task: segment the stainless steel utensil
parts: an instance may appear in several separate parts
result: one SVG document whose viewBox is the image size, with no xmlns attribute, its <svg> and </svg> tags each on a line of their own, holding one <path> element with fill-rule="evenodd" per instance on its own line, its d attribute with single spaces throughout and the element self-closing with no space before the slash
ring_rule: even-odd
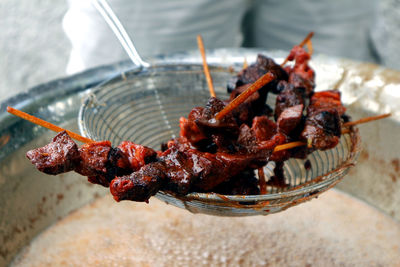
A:
<svg viewBox="0 0 400 267">
<path fill-rule="evenodd" d="M 186 115 L 193 107 L 204 105 L 209 96 L 201 66 L 197 65 L 173 64 L 162 66 L 152 66 L 142 60 L 133 45 L 122 25 L 105 0 L 94 0 L 94 4 L 115 33 L 131 59 L 139 68 L 107 82 L 93 90 L 80 109 L 79 118 L 79 126 L 82 134 L 94 140 L 109 140 L 116 145 L 124 140 L 129 140 L 158 149 L 161 143 L 179 135 L 179 118 Z M 168 203 L 193 212 L 224 216 L 264 215 L 281 211 L 317 196 L 340 181 L 348 171 L 354 165 L 360 150 L 360 140 L 357 130 L 353 130 L 350 134 L 343 136 L 340 143 L 336 148 L 326 151 L 317 151 L 308 156 L 312 168 L 307 170 L 304 166 L 305 160 L 292 159 L 286 162 L 284 169 L 287 187 L 278 187 L 268 186 L 266 195 L 242 196 L 230 196 L 211 193 L 192 193 L 185 196 L 178 196 L 164 192 L 160 192 L 155 196 Z M 218 97 L 227 97 L 225 83 L 232 74 L 227 68 L 211 68 Z M 273 175 L 274 162 L 270 162 L 264 169 L 267 179 Z M 274 106 L 274 98 L 269 97 L 270 105 Z"/>
<path fill-rule="evenodd" d="M 208 98 L 208 91 L 201 66 L 177 64 L 152 66 L 143 70 L 132 70 L 106 83 L 92 91 L 81 107 L 78 120 L 80 128 L 82 134 L 94 140 L 109 140 L 115 145 L 124 140 L 130 140 L 159 150 L 159 144 L 179 135 L 179 118 L 186 115 L 193 107 L 203 105 Z M 360 149 L 360 141 L 358 133 L 355 129 L 348 135 L 343 136 L 340 143 L 336 148 L 326 151 L 317 151 L 308 156 L 312 167 L 308 171 L 304 166 L 304 160 L 292 159 L 285 163 L 285 176 L 289 185 L 283 188 L 269 187 L 267 195 L 241 196 L 228 196 L 211 193 L 192 193 L 186 196 L 176 196 L 160 191 L 156 196 L 166 202 L 191 211 L 216 215 L 229 216 L 264 215 L 280 211 L 310 199 L 335 185 L 347 172 L 354 165 Z M 217 95 L 221 97 L 227 97 L 225 86 L 226 80 L 231 74 L 224 68 L 215 68 L 211 68 Z M 266 176 L 270 177 L 272 173 L 273 162 L 265 167 Z M 270 97 L 270 102 L 275 101 Z"/>
</svg>

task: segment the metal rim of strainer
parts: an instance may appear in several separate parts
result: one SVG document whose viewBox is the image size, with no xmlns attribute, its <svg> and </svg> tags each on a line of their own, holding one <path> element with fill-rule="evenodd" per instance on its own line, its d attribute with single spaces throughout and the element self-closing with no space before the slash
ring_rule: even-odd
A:
<svg viewBox="0 0 400 267">
<path fill-rule="evenodd" d="M 345 175 L 351 167 L 355 165 L 357 159 L 361 148 L 361 142 L 357 127 L 351 127 L 349 134 L 351 143 L 349 149 L 349 153 L 347 159 L 334 169 L 322 175 L 315 177 L 309 181 L 284 191 L 275 193 L 270 193 L 262 195 L 223 195 L 215 193 L 201 193 L 193 192 L 183 196 L 175 195 L 172 193 L 162 191 L 156 195 L 163 200 L 163 195 L 179 199 L 184 202 L 198 201 L 206 203 L 220 204 L 221 205 L 227 204 L 237 208 L 253 208 L 259 203 L 272 202 L 277 199 L 275 205 L 280 206 L 290 203 L 298 204 L 316 196 L 337 184 Z M 96 93 L 102 90 L 102 88 L 111 83 L 126 79 L 126 73 L 132 74 L 146 72 L 146 69 L 140 68 L 135 68 L 122 74 L 105 81 L 91 90 L 81 106 L 78 117 L 78 123 L 81 134 L 89 138 L 93 138 L 91 131 L 87 126 L 84 119 L 86 110 L 91 106 Z M 164 63 L 166 64 L 153 65 L 148 68 L 156 68 L 162 66 L 172 66 L 178 64 Z M 183 63 L 182 66 L 194 65 L 198 66 L 198 64 Z M 328 175 L 337 173 L 332 177 L 326 178 Z"/>
</svg>

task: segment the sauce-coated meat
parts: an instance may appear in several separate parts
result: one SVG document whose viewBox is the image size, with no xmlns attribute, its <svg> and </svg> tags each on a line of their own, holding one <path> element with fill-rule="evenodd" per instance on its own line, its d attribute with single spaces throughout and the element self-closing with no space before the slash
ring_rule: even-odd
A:
<svg viewBox="0 0 400 267">
<path fill-rule="evenodd" d="M 79 156 L 78 147 L 74 141 L 70 138 L 66 131 L 64 131 L 59 133 L 54 137 L 52 142 L 43 147 L 28 151 L 26 154 L 27 158 L 34 164 L 37 169 L 47 174 L 57 175 L 61 173 L 70 171 L 74 169 L 75 165 L 79 160 Z"/>
</svg>

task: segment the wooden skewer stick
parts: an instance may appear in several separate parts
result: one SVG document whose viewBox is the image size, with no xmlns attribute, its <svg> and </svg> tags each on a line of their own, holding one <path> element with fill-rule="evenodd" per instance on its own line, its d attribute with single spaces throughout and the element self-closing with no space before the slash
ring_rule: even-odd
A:
<svg viewBox="0 0 400 267">
<path fill-rule="evenodd" d="M 243 64 L 242 69 L 246 69 L 248 66 L 247 58 L 245 56 Z"/>
<path fill-rule="evenodd" d="M 202 58 L 203 63 L 203 67 L 206 78 L 208 85 L 210 93 L 210 94 L 212 97 L 216 97 L 216 96 L 213 84 L 212 78 L 210 74 L 210 73 L 206 59 L 206 56 L 203 41 L 201 35 L 197 35 L 197 41 L 198 45 Z"/>
<path fill-rule="evenodd" d="M 73 132 L 66 130 L 51 123 L 31 115 L 17 109 L 11 108 L 13 107 L 8 106 L 6 111 L 16 116 L 31 122 L 35 124 L 46 128 L 56 132 L 66 131 L 70 137 L 78 141 L 85 143 L 94 142 L 94 141 L 88 138 L 82 136 Z"/>
<path fill-rule="evenodd" d="M 308 52 L 310 56 L 313 54 L 313 47 L 311 39 L 309 40 L 308 40 L 306 44 L 307 46 Z"/>
<path fill-rule="evenodd" d="M 313 37 L 314 33 L 315 32 L 310 32 L 306 37 L 299 45 L 301 47 L 303 46 Z"/>
<path fill-rule="evenodd" d="M 272 151 L 275 152 L 276 152 L 293 148 L 302 146 L 306 146 L 307 144 L 307 143 L 299 141 L 294 141 L 296 142 L 292 142 L 276 146 L 274 150 Z"/>
<path fill-rule="evenodd" d="M 310 32 L 306 37 L 298 46 L 302 47 L 303 46 L 313 37 L 314 33 L 315 32 Z M 287 63 L 289 59 L 288 60 L 290 53 L 281 64 L 282 67 Z"/>
<path fill-rule="evenodd" d="M 372 121 L 381 119 L 386 118 L 392 115 L 390 114 L 392 113 L 387 113 L 385 114 L 374 116 L 364 118 L 354 121 L 347 122 L 343 124 L 343 127 L 348 127 Z"/>
<path fill-rule="evenodd" d="M 266 183 L 264 171 L 262 167 L 258 169 L 259 184 L 260 190 L 260 194 L 266 194 L 267 192 L 266 187 Z"/>
<path fill-rule="evenodd" d="M 238 106 L 245 101 L 248 97 L 268 83 L 275 79 L 275 75 L 270 72 L 268 72 L 261 77 L 248 88 L 233 100 L 222 110 L 218 113 L 216 114 L 215 118 L 216 120 L 220 120 Z"/>
</svg>

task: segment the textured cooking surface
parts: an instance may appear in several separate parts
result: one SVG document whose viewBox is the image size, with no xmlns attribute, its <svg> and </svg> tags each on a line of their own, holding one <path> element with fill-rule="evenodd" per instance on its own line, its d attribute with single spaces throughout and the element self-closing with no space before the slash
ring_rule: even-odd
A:
<svg viewBox="0 0 400 267">
<path fill-rule="evenodd" d="M 127 202 L 115 203 L 108 195 L 73 213 L 50 228 L 34 240 L 32 245 L 25 250 L 13 266 L 54 266 L 59 265 L 84 266 L 256 266 L 400 266 L 400 227 L 388 217 L 357 200 L 332 189 L 318 199 L 277 214 L 264 217 L 228 218 L 203 215 L 195 215 L 152 199 L 149 204 Z"/>
</svg>

